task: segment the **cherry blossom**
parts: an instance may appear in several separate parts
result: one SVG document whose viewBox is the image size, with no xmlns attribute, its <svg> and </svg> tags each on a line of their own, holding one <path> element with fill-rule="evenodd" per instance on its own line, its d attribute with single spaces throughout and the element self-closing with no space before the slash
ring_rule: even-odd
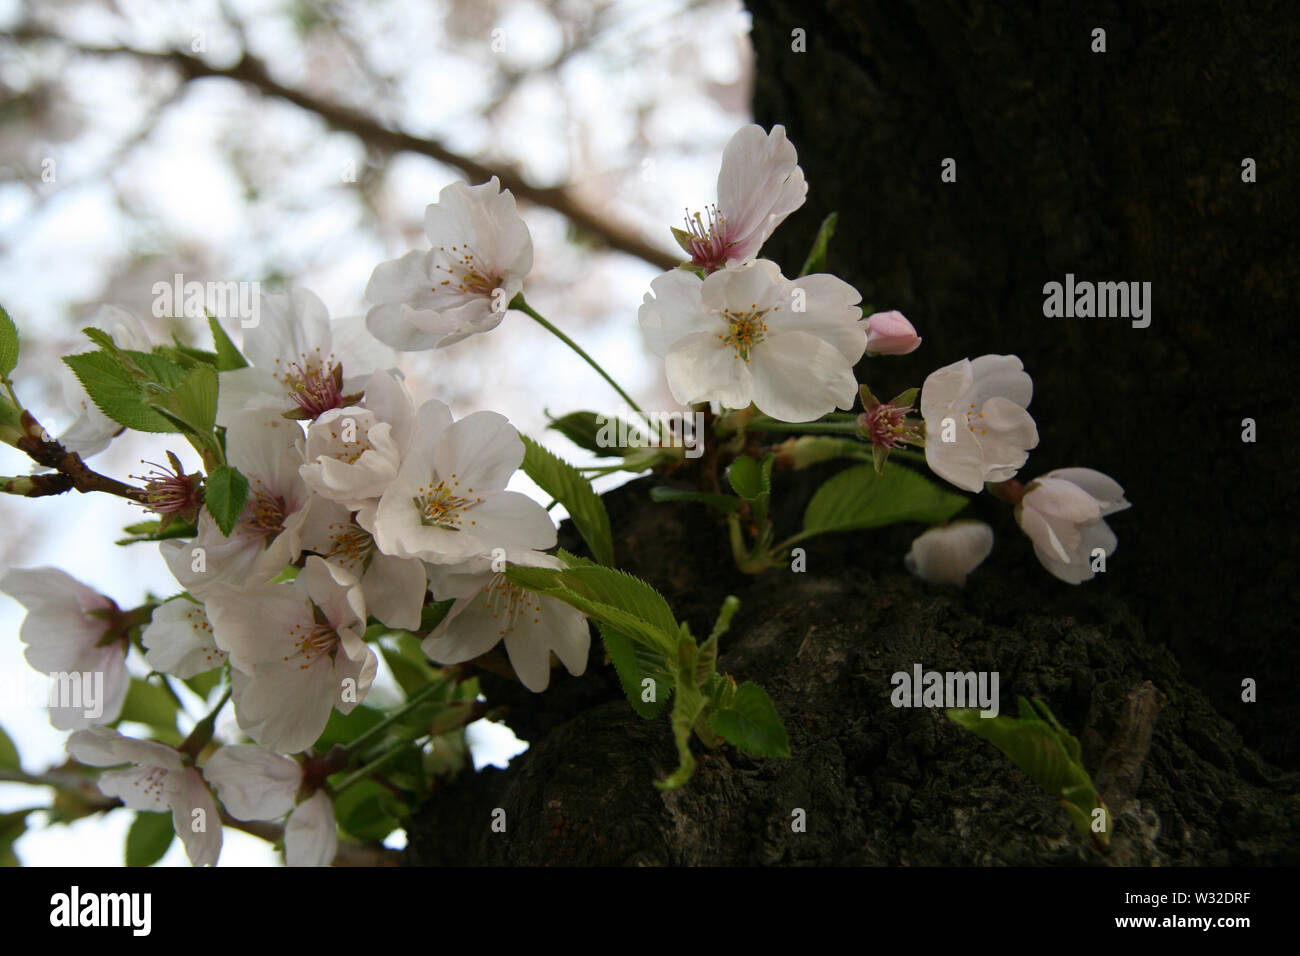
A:
<svg viewBox="0 0 1300 956">
<path fill-rule="evenodd" d="M 27 646 L 26 659 L 35 670 L 55 677 L 58 694 L 51 694 L 50 721 L 59 730 L 78 729 L 111 722 L 119 717 L 130 680 L 125 665 L 127 633 L 114 628 L 120 613 L 116 603 L 56 568 L 12 569 L 0 582 L 0 589 L 28 609 L 19 636 Z"/>
<path fill-rule="evenodd" d="M 686 230 L 673 230 L 679 243 L 690 257 L 689 265 L 707 273 L 756 257 L 763 244 L 786 217 L 804 204 L 807 188 L 794 146 L 786 139 L 784 126 L 776 125 L 766 134 L 759 125 L 749 125 L 737 130 L 725 147 L 717 183 L 717 203 L 702 215 L 698 212 L 686 218 Z"/>
<path fill-rule="evenodd" d="M 365 697 L 377 671 L 377 658 L 363 639 L 367 614 L 358 580 L 317 556 L 311 556 L 293 583 L 238 586 L 224 584 L 213 588 L 205 603 L 218 646 L 229 653 L 232 667 L 232 697 L 239 726 L 259 744 L 280 752 L 295 753 L 306 749 L 319 737 L 333 708 L 348 714 Z"/>
<path fill-rule="evenodd" d="M 94 728 L 73 733 L 65 744 L 68 754 L 85 765 L 102 768 L 131 762 L 132 768 L 102 772 L 97 781 L 99 789 L 107 796 L 119 798 L 128 809 L 146 812 L 158 812 L 170 809 L 176 834 L 180 837 L 192 864 L 196 866 L 216 865 L 222 843 L 222 825 L 217 807 L 201 775 L 176 749 L 154 741 L 134 740 L 108 728 Z"/>
<path fill-rule="evenodd" d="M 1057 578 L 1072 585 L 1094 578 L 1093 557 L 1097 548 L 1108 558 L 1117 548 L 1117 537 L 1104 519 L 1108 515 L 1131 507 L 1120 485 L 1107 475 L 1088 468 L 1066 468 L 1052 471 L 1028 484 L 1016 509 L 1016 517 L 1022 529 L 1034 544 L 1035 553 L 1045 568 Z"/>
<path fill-rule="evenodd" d="M 375 267 L 364 293 L 372 307 L 367 314 L 367 326 L 377 339 L 401 351 L 415 351 L 445 347 L 476 333 L 496 328 L 533 264 L 531 235 L 517 212 L 514 198 L 495 178 L 475 187 L 459 181 L 442 189 L 437 202 L 425 208 L 425 230 L 432 247 L 426 251 L 416 250 Z"/>
<path fill-rule="evenodd" d="M 363 512 L 358 519 L 371 525 L 381 552 L 398 557 L 421 559 L 436 564 L 456 564 L 501 548 L 508 551 L 549 548 L 556 543 L 556 528 L 543 507 L 525 495 L 503 489 L 523 460 L 524 448 L 515 430 L 503 416 L 490 412 L 476 412 L 454 423 L 446 405 L 433 399 L 420 407 L 413 436 L 397 477 L 381 497 L 372 519 Z"/>
<path fill-rule="evenodd" d="M 926 460 L 933 472 L 966 491 L 979 492 L 986 482 L 998 482 L 1012 478 L 1038 443 L 1036 424 L 1026 410 L 1032 397 L 1032 381 L 1017 356 L 985 355 L 972 360 L 964 359 L 930 373 L 922 387 L 921 410 L 926 426 Z"/>
<path fill-rule="evenodd" d="M 145 658 L 150 667 L 157 671 L 185 679 L 221 666 L 229 656 L 216 645 L 210 624 L 202 605 L 182 597 L 170 600 L 153 610 L 150 622 L 141 632 L 141 642 L 146 650 Z"/>
<path fill-rule="evenodd" d="M 313 292 L 298 287 L 287 294 L 263 295 L 259 301 L 259 323 L 246 331 L 243 348 L 249 367 L 221 372 L 216 424 L 227 426 L 240 411 L 264 409 L 309 420 L 360 399 L 364 380 L 375 370 L 393 366 L 396 355 L 367 333 L 360 317 L 331 320 L 325 306 Z"/>
<path fill-rule="evenodd" d="M 415 412 L 409 393 L 397 378 L 387 371 L 373 373 L 367 381 L 365 399 L 357 405 L 326 411 L 308 427 L 305 450 L 306 463 L 300 467 L 300 474 L 312 491 L 326 498 L 343 503 L 355 511 L 368 501 L 379 497 L 396 476 L 403 450 L 408 445 Z"/>
<path fill-rule="evenodd" d="M 867 334 L 861 320 L 860 294 L 846 283 L 826 273 L 786 280 L 775 263 L 761 259 L 719 270 L 704 279 L 684 270 L 657 276 L 639 311 L 640 324 L 652 351 L 666 358 L 667 381 L 675 399 L 684 404 L 712 401 L 726 408 L 746 408 L 752 401 L 762 413 L 786 422 L 811 422 L 835 408 L 851 409 L 858 389 L 852 368 L 865 351 Z"/>
<path fill-rule="evenodd" d="M 901 355 L 908 354 L 920 346 L 922 340 L 911 323 L 898 311 L 873 313 L 865 319 L 868 330 L 866 352 L 870 355 Z"/>
<path fill-rule="evenodd" d="M 547 689 L 550 677 L 550 656 L 553 651 L 569 672 L 577 677 L 585 671 L 590 645 L 590 631 L 583 613 L 558 599 L 529 592 L 508 580 L 502 572 L 494 571 L 486 559 L 463 567 L 434 569 L 433 592 L 441 600 L 456 599 L 444 618 L 424 640 L 421 647 L 435 661 L 446 666 L 479 657 L 502 641 L 514 670 L 523 684 L 535 693 Z M 561 561 L 543 553 L 515 554 L 511 563 L 533 567 L 563 568 Z"/>
<path fill-rule="evenodd" d="M 230 535 L 226 537 L 206 510 L 199 515 L 197 536 L 191 541 L 176 539 L 161 542 L 160 550 L 173 575 L 192 594 L 201 599 L 213 587 L 222 583 L 264 582 L 277 574 L 300 554 L 300 533 L 310 496 L 299 471 L 303 463 L 301 450 L 302 432 L 297 424 L 269 410 L 243 412 L 233 418 L 226 434 L 226 459 L 250 481 L 247 502 Z"/>
</svg>

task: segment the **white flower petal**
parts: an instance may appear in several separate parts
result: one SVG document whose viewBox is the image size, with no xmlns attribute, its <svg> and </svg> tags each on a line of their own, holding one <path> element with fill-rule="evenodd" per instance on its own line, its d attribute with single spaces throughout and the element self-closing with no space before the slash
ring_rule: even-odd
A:
<svg viewBox="0 0 1300 956">
<path fill-rule="evenodd" d="M 301 783 L 302 771 L 298 764 L 289 758 L 254 745 L 239 744 L 224 746 L 208 760 L 202 769 L 203 775 L 216 790 L 221 801 L 232 816 L 240 820 L 272 820 L 280 818 L 294 807 L 295 797 Z"/>
<path fill-rule="evenodd" d="M 324 791 L 319 790 L 296 807 L 290 816 L 285 828 L 285 853 L 287 866 L 308 866 L 319 867 L 331 865 L 337 852 L 337 831 L 332 802 Z"/>
</svg>

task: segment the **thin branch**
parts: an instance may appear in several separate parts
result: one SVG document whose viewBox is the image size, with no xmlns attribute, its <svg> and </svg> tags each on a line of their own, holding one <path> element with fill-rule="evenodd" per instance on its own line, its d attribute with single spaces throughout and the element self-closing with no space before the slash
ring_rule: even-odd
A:
<svg viewBox="0 0 1300 956">
<path fill-rule="evenodd" d="M 30 412 L 23 410 L 22 417 L 24 435 L 16 440 L 15 445 L 39 465 L 56 470 L 61 477 L 47 476 L 31 476 L 26 480 L 30 486 L 21 490 L 17 487 L 6 487 L 1 490 L 33 497 L 57 494 L 73 489 L 83 493 L 97 491 L 112 494 L 145 505 L 149 499 L 146 491 L 93 471 L 82 460 L 79 454 L 69 451 L 60 443 L 50 437 Z M 6 479 L 7 485 L 16 485 L 23 479 Z"/>
<path fill-rule="evenodd" d="M 616 223 L 605 214 L 576 202 L 566 189 L 558 187 L 535 187 L 526 182 L 520 173 L 508 167 L 492 168 L 449 149 L 439 142 L 382 126 L 361 112 L 295 88 L 285 86 L 272 78 L 261 61 L 245 52 L 237 63 L 227 67 L 214 67 L 197 57 L 181 51 L 155 52 L 120 46 L 101 47 L 79 44 L 37 27 L 21 26 L 1 35 L 17 40 L 50 40 L 89 55 L 127 55 L 143 61 L 167 63 L 177 68 L 186 79 L 223 78 L 248 84 L 266 95 L 277 97 L 314 113 L 336 130 L 352 133 L 370 145 L 389 152 L 402 151 L 423 155 L 461 170 L 473 183 L 483 182 L 494 176 L 518 198 L 559 212 L 580 229 L 600 236 L 610 247 L 636 257 L 664 270 L 675 268 L 680 260 L 648 243 L 631 230 Z"/>
</svg>

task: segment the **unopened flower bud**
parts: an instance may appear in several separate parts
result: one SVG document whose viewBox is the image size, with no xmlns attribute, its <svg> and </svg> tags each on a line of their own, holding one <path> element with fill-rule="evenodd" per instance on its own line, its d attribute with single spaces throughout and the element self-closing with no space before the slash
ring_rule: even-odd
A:
<svg viewBox="0 0 1300 956">
<path fill-rule="evenodd" d="M 873 355 L 903 355 L 912 352 L 920 345 L 922 340 L 911 323 L 898 311 L 873 313 L 865 320 L 868 330 L 866 353 Z"/>
</svg>

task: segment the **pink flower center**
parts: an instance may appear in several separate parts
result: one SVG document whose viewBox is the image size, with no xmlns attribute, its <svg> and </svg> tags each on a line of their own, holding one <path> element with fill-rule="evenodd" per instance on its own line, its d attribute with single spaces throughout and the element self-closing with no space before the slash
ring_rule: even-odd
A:
<svg viewBox="0 0 1300 956">
<path fill-rule="evenodd" d="M 707 273 L 715 272 L 725 267 L 730 249 L 733 243 L 729 241 L 726 232 L 726 219 L 715 205 L 706 209 L 707 223 L 699 212 L 686 215 L 686 245 L 691 256 L 690 264 L 703 270 Z"/>
<path fill-rule="evenodd" d="M 907 424 L 906 415 L 910 408 L 898 408 L 887 403 L 881 403 L 860 415 L 858 420 L 860 432 L 874 445 L 885 448 L 900 448 L 904 438 L 912 430 Z"/>
<path fill-rule="evenodd" d="M 290 397 L 310 420 L 314 420 L 326 411 L 343 406 L 342 369 L 340 364 L 328 364 L 318 361 L 308 361 L 301 364 L 295 362 L 289 366 L 284 379 Z"/>
<path fill-rule="evenodd" d="M 146 482 L 144 488 L 147 498 L 147 508 L 157 514 L 191 514 L 196 513 L 201 504 L 197 483 L 192 476 L 176 473 L 154 462 L 144 462 L 153 468 L 146 476 L 131 476 Z"/>
</svg>

